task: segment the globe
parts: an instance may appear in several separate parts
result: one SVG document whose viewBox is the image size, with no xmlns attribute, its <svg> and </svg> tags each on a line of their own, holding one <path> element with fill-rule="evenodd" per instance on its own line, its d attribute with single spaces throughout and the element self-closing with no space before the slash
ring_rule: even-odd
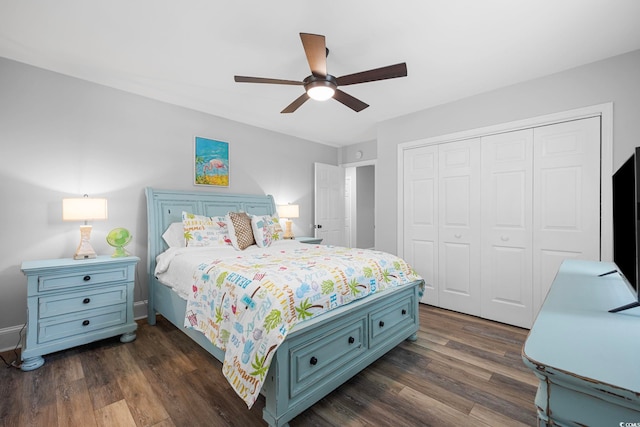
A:
<svg viewBox="0 0 640 427">
<path fill-rule="evenodd" d="M 133 236 L 131 234 L 127 229 L 123 228 L 115 228 L 108 233 L 106 239 L 107 243 L 111 246 L 115 248 L 115 250 L 112 257 L 124 257 L 129 255 L 124 247 L 131 242 Z"/>
</svg>

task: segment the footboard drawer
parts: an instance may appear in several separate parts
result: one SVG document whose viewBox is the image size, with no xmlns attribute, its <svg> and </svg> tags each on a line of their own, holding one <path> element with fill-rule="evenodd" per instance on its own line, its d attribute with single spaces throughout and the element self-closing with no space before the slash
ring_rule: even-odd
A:
<svg viewBox="0 0 640 427">
<path fill-rule="evenodd" d="M 369 347 L 373 348 L 380 344 L 385 342 L 388 337 L 393 335 L 400 330 L 412 326 L 416 321 L 416 317 L 414 313 L 415 307 L 415 300 L 413 294 L 405 295 L 391 302 L 382 308 L 371 313 L 370 317 L 369 334 Z"/>
<path fill-rule="evenodd" d="M 367 349 L 366 338 L 367 317 L 363 315 L 358 319 L 338 328 L 322 331 L 311 338 L 306 337 L 300 342 L 293 343 L 290 352 L 290 396 L 294 398 L 304 391 L 312 390 L 314 384 L 320 381 L 331 381 L 335 375 L 340 375 L 340 370 L 358 357 Z"/>
</svg>

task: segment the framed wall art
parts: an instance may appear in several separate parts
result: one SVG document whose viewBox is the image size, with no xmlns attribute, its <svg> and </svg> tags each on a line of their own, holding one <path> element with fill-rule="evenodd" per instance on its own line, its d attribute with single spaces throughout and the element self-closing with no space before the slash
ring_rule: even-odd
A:
<svg viewBox="0 0 640 427">
<path fill-rule="evenodd" d="M 229 187 L 229 143 L 225 142 L 196 136 L 194 143 L 194 185 L 209 185 L 214 186 Z"/>
</svg>

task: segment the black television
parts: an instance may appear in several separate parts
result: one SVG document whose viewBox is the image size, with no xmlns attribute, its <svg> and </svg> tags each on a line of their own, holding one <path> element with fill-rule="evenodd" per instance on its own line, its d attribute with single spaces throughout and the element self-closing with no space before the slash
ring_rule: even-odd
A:
<svg viewBox="0 0 640 427">
<path fill-rule="evenodd" d="M 637 300 L 627 304 L 608 311 L 614 313 L 640 306 L 640 263 L 638 259 L 640 251 L 640 147 L 636 147 L 634 153 L 613 175 L 613 252 L 614 262 L 619 267 L 619 272 L 626 281 Z"/>
</svg>

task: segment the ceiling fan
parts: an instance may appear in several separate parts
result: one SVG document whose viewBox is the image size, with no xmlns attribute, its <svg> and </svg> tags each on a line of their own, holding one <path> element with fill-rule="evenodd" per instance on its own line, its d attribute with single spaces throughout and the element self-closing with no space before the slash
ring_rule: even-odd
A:
<svg viewBox="0 0 640 427">
<path fill-rule="evenodd" d="M 368 107 L 369 105 L 354 97 L 342 91 L 337 87 L 407 76 L 406 62 L 347 75 L 340 77 L 335 77 L 327 73 L 326 61 L 329 51 L 326 47 L 324 35 L 300 33 L 302 42 L 312 74 L 301 81 L 241 76 L 234 76 L 235 82 L 292 85 L 304 85 L 305 92 L 284 109 L 280 113 L 292 113 L 310 98 L 321 101 L 333 98 L 355 111 L 359 112 Z"/>
</svg>

